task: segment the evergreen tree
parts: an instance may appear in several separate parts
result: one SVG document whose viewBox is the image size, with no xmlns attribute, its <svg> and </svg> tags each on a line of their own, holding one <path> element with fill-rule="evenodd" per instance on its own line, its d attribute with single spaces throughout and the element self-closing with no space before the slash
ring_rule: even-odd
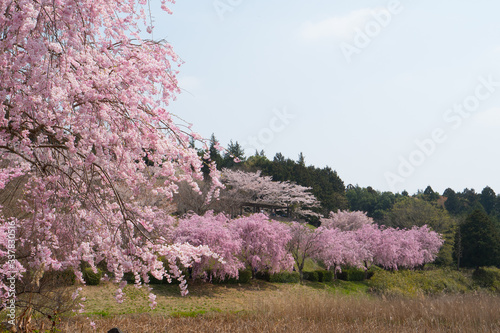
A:
<svg viewBox="0 0 500 333">
<path fill-rule="evenodd" d="M 427 186 L 427 187 L 424 191 L 423 196 L 422 196 L 424 200 L 431 202 L 438 200 L 440 196 L 439 193 L 435 192 L 432 188 L 431 186 Z"/>
<path fill-rule="evenodd" d="M 493 189 L 492 189 L 488 186 L 486 186 L 482 191 L 480 195 L 479 201 L 484 208 L 487 213 L 487 214 L 491 214 L 495 212 L 497 198 L 495 193 Z"/>
<path fill-rule="evenodd" d="M 209 178 L 210 169 L 209 167 L 209 163 L 214 161 L 218 169 L 220 169 L 223 161 L 221 154 L 219 152 L 219 143 L 214 134 L 212 133 L 210 141 L 209 151 L 210 161 L 203 159 L 204 164 L 202 168 L 202 171 L 205 177 L 205 179 Z M 204 151 L 199 152 L 202 156 L 204 155 Z"/>
<path fill-rule="evenodd" d="M 443 192 L 443 196 L 447 198 L 444 204 L 449 213 L 453 215 L 457 215 L 461 213 L 462 209 L 462 205 L 460 200 L 458 196 L 454 190 L 450 188 L 448 188 Z"/>
<path fill-rule="evenodd" d="M 302 152 L 300 152 L 299 157 L 297 162 L 300 166 L 304 166 L 305 168 L 305 158 Z"/>
<path fill-rule="evenodd" d="M 227 149 L 225 153 L 221 164 L 221 168 L 231 168 L 235 166 L 238 162 L 244 162 L 245 160 L 244 151 L 240 144 L 236 141 L 234 144 L 232 140 L 231 139 Z"/>
<path fill-rule="evenodd" d="M 283 163 L 285 162 L 285 158 L 283 154 L 279 152 L 274 156 L 273 162 L 274 161 L 276 163 Z"/>
<path fill-rule="evenodd" d="M 479 202 L 479 194 L 473 189 L 471 189 L 465 188 L 461 194 L 460 195 L 463 201 L 463 207 L 464 205 L 465 212 L 470 213 L 474 211 L 477 206 Z"/>
<path fill-rule="evenodd" d="M 455 258 L 460 261 L 460 265 L 464 267 L 473 267 L 477 268 L 481 266 L 500 266 L 500 235 L 492 222 L 484 211 L 476 210 L 469 215 L 465 221 L 459 228 L 459 233 L 457 234 L 455 246 Z"/>
</svg>

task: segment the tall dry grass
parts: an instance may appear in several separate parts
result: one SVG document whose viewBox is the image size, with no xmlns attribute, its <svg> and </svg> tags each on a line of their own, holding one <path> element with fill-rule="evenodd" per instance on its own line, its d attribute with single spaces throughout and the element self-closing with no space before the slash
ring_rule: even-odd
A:
<svg viewBox="0 0 500 333">
<path fill-rule="evenodd" d="M 464 295 L 445 295 L 433 298 L 411 299 L 384 299 L 380 298 L 339 296 L 326 293 L 319 293 L 311 295 L 289 294 L 278 293 L 274 296 L 259 300 L 249 300 L 249 310 L 244 312 L 211 314 L 190 318 L 179 318 L 152 316 L 146 314 L 121 316 L 95 320 L 98 332 L 105 332 L 113 327 L 118 327 L 125 332 L 299 332 L 500 332 L 500 297 L 486 294 Z M 77 318 L 59 327 L 66 332 L 92 332 L 86 319 Z"/>
</svg>

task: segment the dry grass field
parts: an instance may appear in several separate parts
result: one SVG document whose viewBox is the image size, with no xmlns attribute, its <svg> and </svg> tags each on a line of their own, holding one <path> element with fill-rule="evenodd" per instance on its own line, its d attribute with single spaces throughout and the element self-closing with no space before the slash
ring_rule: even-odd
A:
<svg viewBox="0 0 500 333">
<path fill-rule="evenodd" d="M 365 285 L 348 283 L 327 285 L 316 283 L 309 283 L 305 285 L 291 284 L 275 284 L 258 281 L 248 285 L 192 285 L 189 297 L 180 297 L 175 286 L 154 286 L 158 304 L 157 310 L 150 311 L 143 291 L 130 286 L 127 290 L 128 299 L 121 305 L 110 299 L 114 291 L 113 286 L 87 287 L 86 315 L 67 319 L 58 327 L 64 332 L 96 332 L 89 327 L 89 320 L 95 321 L 97 332 L 105 332 L 115 326 L 126 332 L 349 332 L 500 332 L 500 297 L 491 294 L 477 293 L 411 298 L 387 298 L 367 295 Z"/>
</svg>

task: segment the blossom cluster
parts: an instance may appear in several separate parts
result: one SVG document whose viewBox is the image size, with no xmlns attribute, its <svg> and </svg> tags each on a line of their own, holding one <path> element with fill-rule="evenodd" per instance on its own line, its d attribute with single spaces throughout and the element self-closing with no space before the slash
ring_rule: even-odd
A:
<svg viewBox="0 0 500 333">
<path fill-rule="evenodd" d="M 310 207 L 317 207 L 319 203 L 312 193 L 310 193 L 311 188 L 302 186 L 288 181 L 273 181 L 272 176 L 262 176 L 260 170 L 256 172 L 247 172 L 240 170 L 222 169 L 222 180 L 228 188 L 227 196 L 236 201 L 251 203 L 263 203 L 280 206 L 289 206 L 296 205 Z"/>
<path fill-rule="evenodd" d="M 186 242 L 193 245 L 206 245 L 223 258 L 224 262 L 213 264 L 206 260 L 193 263 L 193 277 L 203 276 L 208 269 L 212 277 L 217 277 L 222 279 L 226 276 L 236 277 L 240 268 L 249 267 L 254 271 L 266 271 L 275 272 L 292 268 L 294 261 L 300 270 L 305 258 L 321 259 L 327 267 L 354 266 L 367 268 L 372 263 L 388 269 L 414 268 L 433 261 L 443 243 L 442 237 L 427 226 L 417 227 L 408 230 L 381 227 L 373 223 L 373 220 L 361 212 L 344 212 L 331 213 L 320 228 L 314 228 L 298 222 L 284 223 L 273 221 L 263 214 L 258 214 L 232 219 L 223 214 L 214 215 L 211 211 L 202 216 L 192 214 L 180 219 L 172 231 L 171 238 L 177 242 Z"/>
<path fill-rule="evenodd" d="M 322 220 L 322 226 L 314 230 L 298 223 L 293 223 L 291 227 L 294 242 L 288 246 L 299 264 L 301 255 L 321 259 L 329 267 L 338 267 L 345 265 L 363 267 L 367 268 L 369 264 L 376 264 L 387 269 L 414 268 L 433 261 L 436 257 L 444 241 L 441 236 L 425 225 L 421 227 L 415 226 L 409 230 L 383 227 L 376 224 L 362 212 L 355 212 L 340 211 L 330 214 L 329 218 Z"/>
<path fill-rule="evenodd" d="M 110 273 L 119 282 L 126 271 L 146 279 L 149 273 L 163 274 L 158 255 L 166 257 L 172 267 L 168 273 L 182 280 L 182 275 L 174 269 L 181 262 L 187 265 L 203 256 L 216 256 L 208 248 L 171 243 L 165 236 L 172 220 L 156 203 L 161 199 L 169 199 L 177 191 L 179 182 L 186 182 L 198 191 L 197 181 L 202 179 L 202 162 L 196 149 L 190 147 L 190 138 L 199 138 L 166 110 L 179 91 L 176 75 L 181 61 L 167 42 L 150 40 L 141 30 L 141 24 L 147 24 L 145 9 L 148 3 L 142 0 L 111 1 L 107 0 L 6 0 L 0 2 L 0 167 L 0 188 L 14 194 L 7 210 L 0 206 L 0 299 L 5 303 L 6 277 L 13 265 L 18 278 L 31 278 L 26 283 L 37 284 L 45 271 L 71 269 L 82 282 L 80 266 L 83 261 L 95 270 L 98 263 L 105 262 Z M 16 260 L 7 265 L 8 240 L 7 223 L 16 224 Z M 214 173 L 212 191 L 215 195 L 221 184 Z M 163 0 L 162 9 L 170 13 Z M 24 270 L 37 273 L 23 275 Z"/>
<path fill-rule="evenodd" d="M 223 214 L 216 215 L 210 211 L 202 216 L 193 214 L 179 219 L 177 226 L 172 229 L 171 237 L 174 242 L 184 242 L 194 245 L 206 245 L 213 251 L 223 258 L 223 262 L 214 262 L 209 258 L 193 263 L 191 273 L 193 278 L 198 277 L 216 278 L 223 279 L 227 277 L 238 277 L 238 270 L 248 267 L 255 271 L 269 270 L 273 272 L 284 270 L 291 270 L 293 266 L 293 260 L 286 250 L 286 245 L 291 236 L 285 224 L 270 220 L 265 214 L 256 214 L 246 217 L 231 219 Z"/>
</svg>

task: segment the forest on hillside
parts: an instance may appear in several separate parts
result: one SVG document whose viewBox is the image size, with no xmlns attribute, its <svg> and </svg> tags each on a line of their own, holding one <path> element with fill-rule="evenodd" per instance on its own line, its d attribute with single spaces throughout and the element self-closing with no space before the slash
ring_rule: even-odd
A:
<svg viewBox="0 0 500 333">
<path fill-rule="evenodd" d="M 450 216 L 442 218 L 459 218 L 467 215 L 477 209 L 485 211 L 491 219 L 498 223 L 500 215 L 500 198 L 491 187 L 487 186 L 477 193 L 475 189 L 464 188 L 461 192 L 456 189 L 448 188 L 441 194 L 432 190 L 432 183 L 416 193 L 411 194 L 406 191 L 395 193 L 388 191 L 379 191 L 369 186 L 364 188 L 354 184 L 345 184 L 338 173 L 330 167 L 319 168 L 306 164 L 304 153 L 299 153 L 298 158 L 295 160 L 278 153 L 271 159 L 266 156 L 264 151 L 256 152 L 253 156 L 246 157 L 242 147 L 236 142 L 231 141 L 226 149 L 221 152 L 214 147 L 218 144 L 216 137 L 212 134 L 210 150 L 210 159 L 215 161 L 219 170 L 226 168 L 253 171 L 261 170 L 263 175 L 271 176 L 274 181 L 291 181 L 303 186 L 310 187 L 312 193 L 321 203 L 320 213 L 326 215 L 331 211 L 348 209 L 352 211 L 364 211 L 379 224 L 404 227 L 409 225 L 402 221 L 400 226 L 395 221 L 397 212 L 402 210 L 423 211 L 429 214 L 437 214 L 438 211 L 428 207 L 441 208 Z M 408 198 L 420 199 L 419 203 L 409 203 Z M 199 150 L 200 156 L 204 154 L 204 150 Z"/>
</svg>

